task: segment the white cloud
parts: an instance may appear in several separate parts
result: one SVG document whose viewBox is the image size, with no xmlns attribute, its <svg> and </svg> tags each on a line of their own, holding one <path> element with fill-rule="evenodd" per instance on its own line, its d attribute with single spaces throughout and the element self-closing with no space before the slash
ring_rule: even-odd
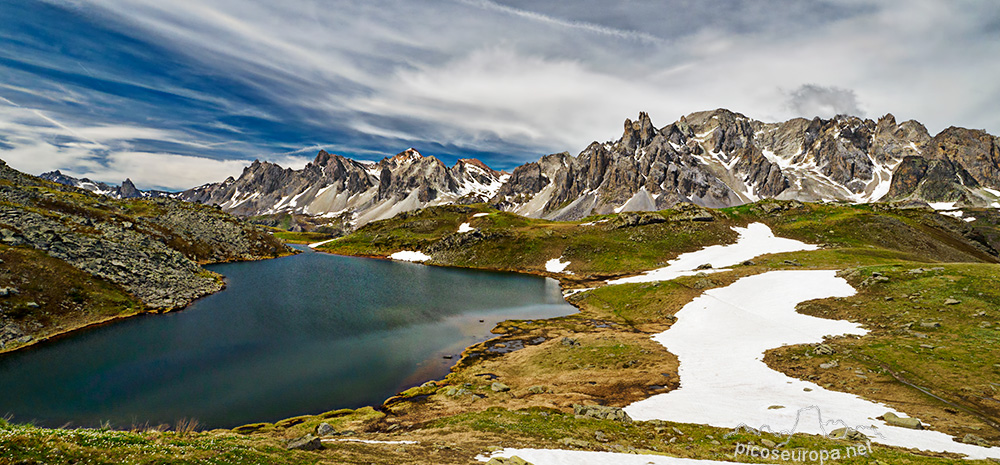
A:
<svg viewBox="0 0 1000 465">
<path fill-rule="evenodd" d="M 918 119 L 934 132 L 954 124 L 1000 132 L 1000 116 L 990 103 L 1000 94 L 1000 61 L 983 58 L 1000 56 L 1000 38 L 986 27 L 998 19 L 996 9 L 984 2 L 923 0 L 792 2 L 776 11 L 753 2 L 629 2 L 618 8 L 598 2 L 561 3 L 460 0 L 454 2 L 383 0 L 329 4 L 314 0 L 292 0 L 278 3 L 261 0 L 95 0 L 86 7 L 87 14 L 120 22 L 127 33 L 153 38 L 163 47 L 197 59 L 207 72 L 229 76 L 252 85 L 304 125 L 353 131 L 361 142 L 326 149 L 377 155 L 364 141 L 376 140 L 415 146 L 434 144 L 501 153 L 523 147 L 540 152 L 581 149 L 591 141 L 619 137 L 622 119 L 647 110 L 661 127 L 686 113 L 722 107 L 771 121 L 841 112 L 894 113 L 901 119 Z M 147 138 L 209 149 L 213 145 L 182 134 L 136 125 L 95 124 L 72 128 L 80 138 L 128 153 L 128 139 Z M 231 115 L 262 111 L 219 98 L 216 103 Z M 296 166 L 312 157 L 284 160 Z M 24 143 L 25 151 L 45 148 Z"/>
<path fill-rule="evenodd" d="M 98 169 L 82 175 L 95 179 L 122 179 L 129 178 L 140 188 L 158 187 L 173 190 L 181 190 L 211 182 L 218 182 L 230 176 L 238 176 L 246 165 L 244 160 L 219 160 L 197 157 L 163 153 L 127 152 L 122 151 L 109 155 L 107 164 Z"/>
<path fill-rule="evenodd" d="M 0 107 L 0 130 L 9 149 L 0 149 L 0 157 L 15 169 L 35 175 L 58 169 L 69 175 L 116 184 L 130 177 L 139 188 L 157 188 L 180 190 L 210 182 L 217 182 L 231 175 L 238 175 L 247 162 L 243 160 L 221 160 L 185 155 L 136 151 L 130 149 L 131 141 L 137 139 L 152 139 L 186 144 L 205 145 L 194 141 L 183 141 L 185 136 L 171 131 L 126 125 L 110 125 L 75 127 L 65 124 L 38 110 L 19 106 L 8 100 L 8 106 Z"/>
</svg>

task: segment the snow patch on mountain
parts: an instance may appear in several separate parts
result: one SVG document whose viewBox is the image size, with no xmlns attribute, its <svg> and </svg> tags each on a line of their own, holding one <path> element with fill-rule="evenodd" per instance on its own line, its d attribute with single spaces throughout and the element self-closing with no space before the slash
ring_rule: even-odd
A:
<svg viewBox="0 0 1000 465">
<path fill-rule="evenodd" d="M 421 262 L 426 261 L 431 259 L 431 257 L 419 251 L 399 251 L 392 254 L 388 257 L 394 260 L 413 262 Z"/>
<path fill-rule="evenodd" d="M 641 275 L 611 280 L 607 284 L 641 283 L 671 280 L 683 276 L 688 276 L 703 272 L 715 272 L 727 267 L 735 265 L 764 254 L 812 250 L 816 250 L 818 246 L 791 239 L 776 237 L 768 226 L 762 223 L 752 223 L 745 228 L 733 227 L 739 236 L 736 242 L 732 244 L 710 246 L 697 251 L 681 254 L 676 258 L 668 262 L 668 266 L 647 272 Z M 697 269 L 705 265 L 712 265 L 707 269 Z"/>
</svg>

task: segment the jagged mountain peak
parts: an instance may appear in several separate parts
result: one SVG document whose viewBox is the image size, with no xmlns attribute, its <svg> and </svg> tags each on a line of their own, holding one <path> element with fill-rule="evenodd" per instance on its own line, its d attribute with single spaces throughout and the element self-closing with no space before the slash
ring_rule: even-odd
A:
<svg viewBox="0 0 1000 465">
<path fill-rule="evenodd" d="M 317 166 L 324 166 L 334 157 L 324 150 L 320 150 L 315 158 L 311 163 Z"/>
<path fill-rule="evenodd" d="M 414 161 L 419 160 L 425 158 L 421 153 L 414 148 L 411 147 L 397 154 L 391 158 L 391 161 L 398 163 L 408 161 Z"/>
</svg>

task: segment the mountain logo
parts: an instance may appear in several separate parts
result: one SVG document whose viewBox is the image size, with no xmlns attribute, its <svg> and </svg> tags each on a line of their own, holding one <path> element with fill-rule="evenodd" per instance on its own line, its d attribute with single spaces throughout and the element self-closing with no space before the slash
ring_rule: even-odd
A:
<svg viewBox="0 0 1000 465">
<path fill-rule="evenodd" d="M 724 437 L 729 438 L 741 432 L 749 432 L 759 436 L 765 432 L 775 435 L 784 437 L 783 441 L 777 444 L 777 447 L 785 447 L 795 433 L 800 433 L 806 423 L 810 419 L 815 419 L 818 429 L 823 437 L 833 439 L 859 440 L 868 443 L 872 437 L 884 438 L 876 426 L 866 425 L 849 425 L 843 420 L 837 419 L 825 420 L 821 409 L 815 405 L 800 408 L 797 412 L 795 421 L 790 429 L 776 431 L 767 424 L 763 424 L 756 429 L 742 422 Z M 808 412 L 813 414 L 805 416 Z"/>
</svg>

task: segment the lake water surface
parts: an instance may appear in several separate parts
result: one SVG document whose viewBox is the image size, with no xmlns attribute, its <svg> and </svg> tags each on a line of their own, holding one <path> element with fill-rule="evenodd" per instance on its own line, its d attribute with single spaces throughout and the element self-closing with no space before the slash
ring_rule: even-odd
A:
<svg viewBox="0 0 1000 465">
<path fill-rule="evenodd" d="M 537 277 L 329 255 L 307 251 L 300 255 L 264 261 L 215 265 L 208 268 L 227 276 L 228 289 L 200 300 L 182 312 L 137 317 L 89 330 L 33 348 L 0 356 L 0 415 L 11 414 L 15 422 L 31 421 L 44 426 L 77 425 L 90 427 L 109 420 L 113 426 L 170 423 L 182 418 L 195 418 L 205 427 L 227 427 L 331 410 L 378 404 L 400 390 L 445 375 L 454 360 L 444 360 L 443 355 L 458 355 L 464 347 L 489 338 L 494 324 L 507 319 L 537 319 L 566 315 L 576 311 L 563 300 L 557 281 Z"/>
</svg>

